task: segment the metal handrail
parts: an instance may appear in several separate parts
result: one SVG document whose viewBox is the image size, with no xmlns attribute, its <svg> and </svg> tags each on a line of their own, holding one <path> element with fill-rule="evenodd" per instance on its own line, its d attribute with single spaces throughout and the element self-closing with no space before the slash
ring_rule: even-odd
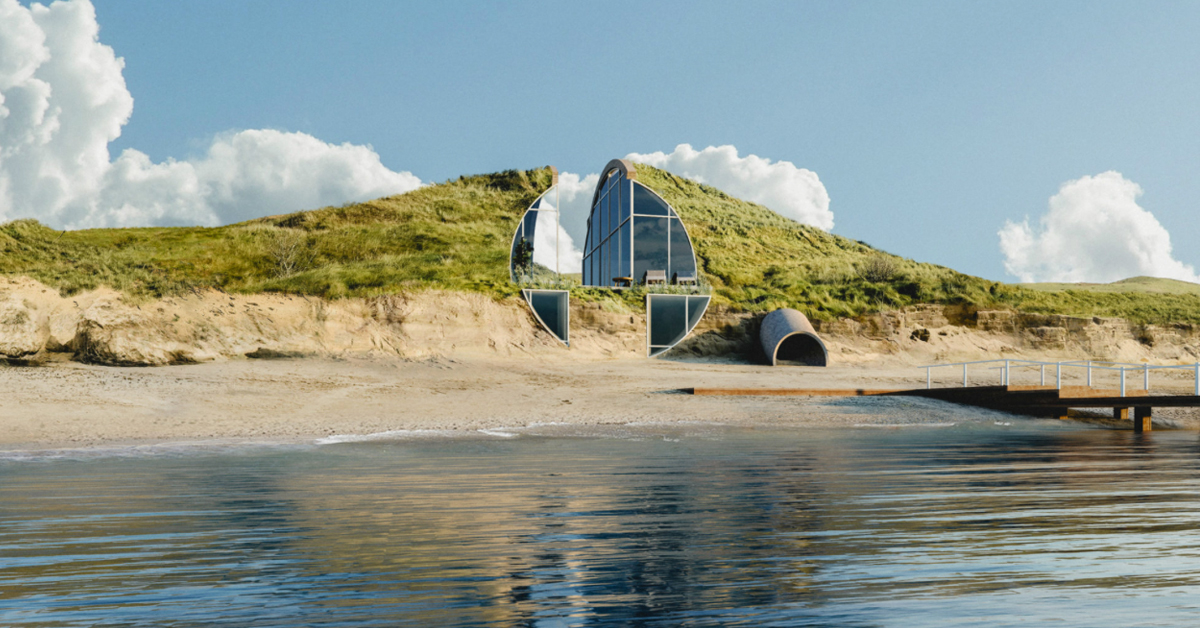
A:
<svg viewBox="0 0 1200 628">
<path fill-rule="evenodd" d="M 1001 385 L 1009 386 L 1012 368 L 1039 367 L 1041 374 L 1041 385 L 1045 385 L 1045 366 L 1055 365 L 1056 389 L 1062 389 L 1063 368 L 1087 368 L 1087 386 L 1092 387 L 1092 370 L 1115 371 L 1120 372 L 1120 397 L 1126 396 L 1126 372 L 1140 370 L 1143 374 L 1143 387 L 1148 392 L 1150 388 L 1150 370 L 1192 370 L 1194 377 L 1194 394 L 1200 397 L 1200 362 L 1188 365 L 1154 365 L 1105 361 L 1079 360 L 1054 362 L 1012 359 L 992 359 L 919 366 L 926 369 L 926 379 L 927 389 L 932 388 L 932 372 L 933 368 L 962 367 L 962 387 L 968 387 L 968 366 L 973 365 L 1002 363 L 1004 365 L 991 367 L 987 370 L 1001 370 Z"/>
</svg>

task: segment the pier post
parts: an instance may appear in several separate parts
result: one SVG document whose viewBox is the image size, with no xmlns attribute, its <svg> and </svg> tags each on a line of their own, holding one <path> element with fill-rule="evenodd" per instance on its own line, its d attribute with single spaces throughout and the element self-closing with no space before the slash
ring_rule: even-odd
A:
<svg viewBox="0 0 1200 628">
<path fill-rule="evenodd" d="M 930 367 L 926 367 L 927 375 L 927 389 L 931 389 L 931 369 Z"/>
<path fill-rule="evenodd" d="M 1119 368 L 1120 376 L 1120 396 L 1125 398 L 1126 394 L 1126 386 L 1125 367 L 1123 366 Z"/>
<path fill-rule="evenodd" d="M 1152 408 L 1148 406 L 1136 406 L 1134 413 L 1134 432 L 1147 432 L 1152 430 L 1151 416 L 1152 412 Z"/>
<path fill-rule="evenodd" d="M 1087 364 L 1087 385 L 1089 388 L 1092 387 L 1092 362 L 1089 360 Z"/>
<path fill-rule="evenodd" d="M 1045 364 L 1040 365 L 1040 385 L 1043 386 L 1045 385 Z"/>
<path fill-rule="evenodd" d="M 964 388 L 967 387 L 967 364 L 964 362 L 963 366 L 962 385 Z"/>
<path fill-rule="evenodd" d="M 1150 387 L 1149 382 L 1149 374 L 1150 372 L 1148 364 L 1144 366 L 1144 387 L 1143 385 L 1144 390 L 1149 391 Z"/>
<path fill-rule="evenodd" d="M 1010 386 L 1010 367 L 1009 360 L 1005 360 L 1004 368 L 1003 373 L 1003 386 Z"/>
<path fill-rule="evenodd" d="M 1194 367 L 1195 382 L 1194 383 L 1194 395 L 1200 396 L 1200 362 L 1197 362 Z"/>
<path fill-rule="evenodd" d="M 1061 390 L 1062 386 L 1062 363 L 1058 362 L 1056 365 L 1056 388 Z"/>
<path fill-rule="evenodd" d="M 1129 419 L 1129 407 L 1113 407 L 1113 416 L 1114 420 L 1121 420 L 1121 421 Z"/>
</svg>

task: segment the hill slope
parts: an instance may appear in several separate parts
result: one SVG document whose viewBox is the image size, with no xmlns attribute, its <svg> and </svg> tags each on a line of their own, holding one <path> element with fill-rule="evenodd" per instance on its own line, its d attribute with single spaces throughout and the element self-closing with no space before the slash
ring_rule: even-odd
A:
<svg viewBox="0 0 1200 628">
<path fill-rule="evenodd" d="M 1088 283 L 1024 283 L 1019 285 L 1023 288 L 1047 292 L 1060 292 L 1068 290 L 1100 292 L 1105 293 L 1150 293 L 1173 294 L 1200 294 L 1200 285 L 1180 280 L 1139 276 L 1104 284 Z"/>
<path fill-rule="evenodd" d="M 508 245 L 521 213 L 552 182 L 549 168 L 459 178 L 388 198 L 261 219 L 217 228 L 100 229 L 58 232 L 29 219 L 0 225 L 0 275 L 32 277 L 67 294 L 105 285 L 142 299 L 167 296 L 208 288 L 240 293 L 272 292 L 327 297 L 368 296 L 434 288 L 510 296 L 518 290 L 508 282 Z M 716 302 L 736 310 L 760 311 L 792 306 L 818 319 L 853 316 L 920 303 L 956 304 L 976 308 L 1014 308 L 1037 313 L 1124 317 L 1136 323 L 1200 323 L 1200 294 L 1129 280 L 1130 290 L 1099 291 L 1067 286 L 1025 287 L 995 282 L 888 254 L 862 243 L 793 222 L 764 207 L 645 165 L 638 165 L 638 179 L 660 193 L 680 212 L 694 241 L 703 277 L 712 288 Z M 641 302 L 641 291 L 613 292 L 591 288 L 577 293 L 583 299 Z"/>
<path fill-rule="evenodd" d="M 461 178 L 401 195 L 366 202 L 265 218 L 218 228 L 167 228 L 99 229 L 58 232 L 29 219 L 0 225 L 0 275 L 28 275 L 67 294 L 105 285 L 136 296 L 166 296 L 204 287 L 234 292 L 283 292 L 327 297 L 364 296 L 431 287 L 491 293 L 512 293 L 508 283 L 508 247 L 519 216 L 552 181 L 549 169 L 540 169 Z"/>
</svg>

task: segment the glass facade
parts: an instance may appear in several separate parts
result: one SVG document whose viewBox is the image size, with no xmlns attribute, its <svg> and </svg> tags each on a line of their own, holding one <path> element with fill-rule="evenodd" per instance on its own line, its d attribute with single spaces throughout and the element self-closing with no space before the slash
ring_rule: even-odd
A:
<svg viewBox="0 0 1200 628">
<path fill-rule="evenodd" d="M 524 289 L 522 293 L 541 325 L 559 340 L 569 347 L 569 292 L 565 290 L 548 290 Z"/>
<path fill-rule="evenodd" d="M 583 260 L 582 281 L 583 285 L 611 287 L 646 283 L 647 278 L 663 277 L 665 283 L 676 283 L 682 277 L 686 282 L 696 279 L 696 263 L 692 245 L 681 220 L 672 208 L 655 193 L 638 182 L 627 178 L 620 169 L 610 170 L 606 180 L 600 184 L 590 213 Z"/>
<path fill-rule="evenodd" d="M 683 340 L 694 329 L 709 304 L 710 296 L 703 295 L 648 294 L 646 298 L 647 324 L 647 341 L 648 355 L 652 357 L 662 354 Z"/>
<path fill-rule="evenodd" d="M 556 277 L 563 269 L 558 269 L 558 245 L 557 238 L 559 230 L 557 210 L 552 201 L 555 188 L 551 187 L 536 200 L 526 211 L 517 227 L 510 248 L 510 275 L 513 282 L 536 281 Z"/>
</svg>

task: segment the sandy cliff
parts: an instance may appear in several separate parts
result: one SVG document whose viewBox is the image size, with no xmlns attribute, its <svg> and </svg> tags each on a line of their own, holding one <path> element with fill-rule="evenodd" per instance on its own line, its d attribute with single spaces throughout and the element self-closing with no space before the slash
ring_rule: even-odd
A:
<svg viewBox="0 0 1200 628">
<path fill-rule="evenodd" d="M 361 299 L 326 300 L 286 295 L 235 295 L 212 291 L 149 301 L 134 301 L 107 289 L 67 297 L 31 279 L 0 279 L 0 356 L 18 364 L 60 359 L 110 365 L 167 365 L 249 357 L 387 355 L 415 359 L 453 355 L 513 357 L 545 355 L 586 359 L 644 356 L 644 313 L 608 303 L 574 303 L 572 313 L 572 348 L 564 349 L 539 328 L 519 299 L 499 301 L 477 294 L 435 291 Z M 1125 361 L 1192 362 L 1200 358 L 1200 330 L 1189 326 L 1134 326 L 1123 320 L 1026 314 L 1007 311 L 981 311 L 955 306 L 919 306 L 851 320 L 845 319 L 817 324 L 835 363 L 856 364 L 885 361 L 911 364 L 996 357 L 1055 359 L 1108 359 Z M 756 341 L 759 316 L 713 307 L 694 334 L 675 353 L 681 356 L 721 357 L 752 362 L 760 359 Z"/>
</svg>

